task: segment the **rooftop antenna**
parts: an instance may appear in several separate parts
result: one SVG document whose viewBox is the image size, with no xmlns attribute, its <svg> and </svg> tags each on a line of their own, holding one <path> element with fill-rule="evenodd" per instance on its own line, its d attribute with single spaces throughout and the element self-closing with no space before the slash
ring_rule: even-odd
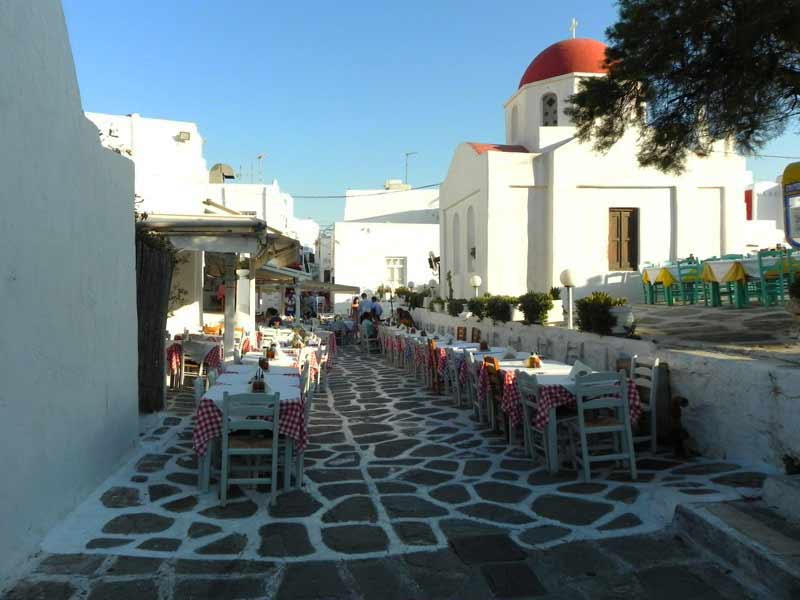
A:
<svg viewBox="0 0 800 600">
<path fill-rule="evenodd" d="M 572 39 L 576 39 L 576 31 L 578 27 L 579 24 L 577 20 L 573 17 L 570 24 L 569 30 L 571 31 Z"/>
<path fill-rule="evenodd" d="M 418 152 L 406 152 L 405 154 L 404 152 L 405 160 L 405 179 L 404 183 L 408 184 L 408 161 L 409 157 L 413 156 L 418 154 Z"/>
</svg>

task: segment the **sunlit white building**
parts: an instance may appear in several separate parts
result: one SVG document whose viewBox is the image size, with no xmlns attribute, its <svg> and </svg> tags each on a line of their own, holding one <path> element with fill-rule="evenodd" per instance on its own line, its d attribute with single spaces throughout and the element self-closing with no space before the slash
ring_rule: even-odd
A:
<svg viewBox="0 0 800 600">
<path fill-rule="evenodd" d="M 529 290 L 544 291 L 558 284 L 561 271 L 570 268 L 577 282 L 579 296 L 600 289 L 636 300 L 641 300 L 640 264 L 689 256 L 710 257 L 744 250 L 744 190 L 750 179 L 744 159 L 720 143 L 707 158 L 689 157 L 684 174 L 677 176 L 638 166 L 637 159 L 637 133 L 632 130 L 604 156 L 575 139 L 575 128 L 565 111 L 582 78 L 604 76 L 604 43 L 588 39 L 571 39 L 551 45 L 534 58 L 522 76 L 519 86 L 505 103 L 505 143 L 463 143 L 457 147 L 439 197 L 443 273 L 452 272 L 455 296 L 467 297 L 473 294 L 469 281 L 474 273 L 482 278 L 481 292 L 517 295 Z"/>
<path fill-rule="evenodd" d="M 344 221 L 335 223 L 333 237 L 333 262 L 336 281 L 358 286 L 365 290 L 374 291 L 380 284 L 394 288 L 413 282 L 419 284 L 427 283 L 436 276 L 429 264 L 430 256 L 439 256 L 439 220 L 438 200 L 439 190 L 435 188 L 412 190 L 398 181 L 386 181 L 384 189 L 364 190 L 347 190 Z M 336 301 L 340 306 L 349 300 L 347 295 L 337 294 Z"/>
</svg>

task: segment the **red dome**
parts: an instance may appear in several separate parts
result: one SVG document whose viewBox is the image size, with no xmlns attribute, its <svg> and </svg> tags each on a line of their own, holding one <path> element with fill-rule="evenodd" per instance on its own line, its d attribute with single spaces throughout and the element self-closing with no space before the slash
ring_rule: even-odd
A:
<svg viewBox="0 0 800 600">
<path fill-rule="evenodd" d="M 570 39 L 558 42 L 545 49 L 530 63 L 519 84 L 520 88 L 527 84 L 573 72 L 603 74 L 607 72 L 604 64 L 606 44 L 596 40 L 585 38 L 579 39 Z"/>
</svg>

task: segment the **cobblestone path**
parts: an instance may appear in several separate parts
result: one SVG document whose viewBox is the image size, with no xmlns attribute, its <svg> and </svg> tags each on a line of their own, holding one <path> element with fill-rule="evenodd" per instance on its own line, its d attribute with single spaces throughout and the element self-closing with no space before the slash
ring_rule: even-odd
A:
<svg viewBox="0 0 800 600">
<path fill-rule="evenodd" d="M 318 393 L 314 400 L 305 489 L 282 494 L 275 506 L 269 508 L 266 495 L 251 489 L 233 489 L 233 500 L 221 508 L 214 493 L 197 494 L 197 462 L 191 448 L 191 394 L 182 392 L 173 401 L 173 412 L 142 439 L 142 451 L 49 534 L 31 573 L 6 594 L 8 598 L 295 598 L 476 598 L 509 597 L 596 598 L 604 597 L 659 598 L 665 589 L 687 598 L 750 598 L 724 571 L 665 531 L 677 502 L 734 499 L 759 494 L 764 475 L 732 463 L 706 460 L 678 461 L 666 456 L 639 459 L 640 478 L 632 483 L 624 472 L 610 472 L 589 483 L 581 483 L 573 471 L 552 476 L 499 436 L 476 425 L 467 409 L 454 408 L 448 398 L 432 395 L 402 372 L 385 366 L 378 357 L 363 357 L 348 348 L 339 354 L 326 391 Z"/>
</svg>

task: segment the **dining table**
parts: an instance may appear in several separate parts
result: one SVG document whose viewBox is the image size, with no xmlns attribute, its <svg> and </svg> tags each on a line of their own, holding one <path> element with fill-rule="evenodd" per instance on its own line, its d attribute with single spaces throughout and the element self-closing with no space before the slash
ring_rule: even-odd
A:
<svg viewBox="0 0 800 600">
<path fill-rule="evenodd" d="M 233 363 L 226 366 L 225 370 L 202 396 L 196 411 L 193 435 L 193 448 L 199 459 L 199 471 L 198 486 L 201 492 L 208 492 L 210 484 L 212 444 L 221 437 L 222 408 L 226 391 L 230 395 L 251 392 L 251 381 L 258 370 L 258 360 L 264 356 L 259 353 L 250 353 L 242 357 L 240 364 Z M 308 442 L 308 434 L 305 421 L 305 399 L 302 395 L 297 350 L 279 350 L 276 358 L 270 360 L 269 369 L 264 372 L 265 393 L 280 393 L 280 414 L 279 433 L 287 439 L 286 450 L 289 460 L 293 452 L 303 452 Z M 285 474 L 285 485 L 288 490 L 290 474 L 288 469 Z"/>
<path fill-rule="evenodd" d="M 562 407 L 574 407 L 577 402 L 575 391 L 576 384 L 574 366 L 554 360 L 541 359 L 541 367 L 527 367 L 528 353 L 519 353 L 516 357 L 498 359 L 501 388 L 500 409 L 506 414 L 512 431 L 522 423 L 524 418 L 524 408 L 516 380 L 519 373 L 524 373 L 535 377 L 537 386 L 536 395 L 536 410 L 532 417 L 533 425 L 538 429 L 544 431 L 548 447 L 548 471 L 552 473 L 558 472 L 559 466 L 557 436 L 557 408 Z M 636 424 L 643 411 L 637 387 L 630 382 L 627 387 L 629 411 L 632 424 Z M 479 393 L 488 394 L 488 373 L 482 363 L 479 378 Z M 585 371 L 592 373 L 597 372 L 587 366 Z"/>
</svg>

